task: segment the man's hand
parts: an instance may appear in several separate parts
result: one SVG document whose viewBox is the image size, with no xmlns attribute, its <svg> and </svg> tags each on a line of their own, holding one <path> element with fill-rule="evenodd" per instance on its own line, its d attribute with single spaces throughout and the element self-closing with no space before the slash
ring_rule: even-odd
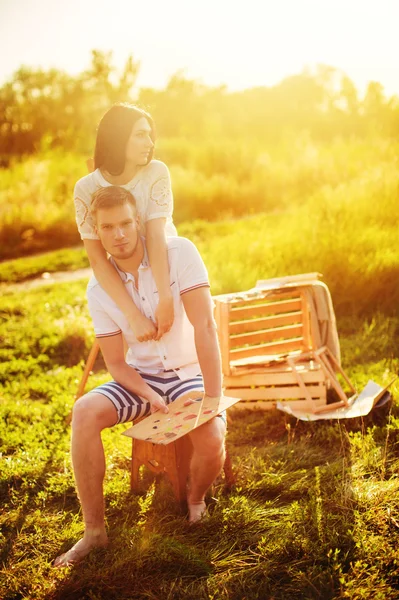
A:
<svg viewBox="0 0 399 600">
<path fill-rule="evenodd" d="M 158 305 L 156 310 L 157 332 L 156 336 L 153 338 L 156 340 L 160 340 L 162 336 L 170 330 L 173 324 L 174 318 L 174 311 L 173 298 L 172 294 L 166 296 L 160 297 Z"/>
<path fill-rule="evenodd" d="M 156 338 L 157 333 L 157 329 L 154 323 L 144 315 L 141 313 L 128 318 L 129 324 L 137 339 L 140 342 L 148 341 Z"/>
<path fill-rule="evenodd" d="M 151 408 L 151 415 L 159 410 L 166 415 L 169 411 L 168 406 L 167 406 L 165 401 L 160 395 L 155 392 L 153 392 L 153 394 L 146 399 L 150 402 Z"/>
</svg>

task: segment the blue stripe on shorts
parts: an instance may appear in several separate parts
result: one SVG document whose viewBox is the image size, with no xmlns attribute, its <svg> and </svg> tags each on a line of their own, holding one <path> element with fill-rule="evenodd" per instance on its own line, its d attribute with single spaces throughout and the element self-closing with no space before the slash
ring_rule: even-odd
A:
<svg viewBox="0 0 399 600">
<path fill-rule="evenodd" d="M 99 393 L 105 396 L 112 402 L 116 409 L 118 418 L 117 423 L 123 423 L 141 418 L 150 414 L 150 403 L 136 394 L 131 392 L 115 381 L 110 381 L 90 391 L 89 393 Z M 154 375 L 150 375 L 139 371 L 141 376 L 155 392 L 162 396 L 167 404 L 171 403 L 191 391 L 195 390 L 203 392 L 204 388 L 202 375 L 200 374 L 191 379 L 181 380 L 174 372 L 167 371 Z M 225 411 L 219 417 L 226 421 Z"/>
</svg>

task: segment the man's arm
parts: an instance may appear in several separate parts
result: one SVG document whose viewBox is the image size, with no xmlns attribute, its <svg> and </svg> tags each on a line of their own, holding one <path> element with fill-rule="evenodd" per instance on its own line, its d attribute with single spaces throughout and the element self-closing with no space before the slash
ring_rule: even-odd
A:
<svg viewBox="0 0 399 600">
<path fill-rule="evenodd" d="M 153 390 L 133 367 L 128 365 L 125 360 L 123 338 L 121 333 L 116 335 L 97 338 L 108 370 L 112 376 L 114 380 L 131 392 L 136 394 L 150 402 L 152 411 L 159 409 L 166 413 L 168 409 L 162 397 Z"/>
<path fill-rule="evenodd" d="M 220 397 L 222 392 L 222 381 L 220 351 L 218 342 L 216 326 L 213 316 L 213 301 L 208 287 L 200 287 L 200 288 L 183 293 L 181 297 L 183 302 L 184 308 L 190 322 L 194 327 L 196 351 L 204 381 L 205 392 L 208 396 L 215 397 Z"/>
</svg>

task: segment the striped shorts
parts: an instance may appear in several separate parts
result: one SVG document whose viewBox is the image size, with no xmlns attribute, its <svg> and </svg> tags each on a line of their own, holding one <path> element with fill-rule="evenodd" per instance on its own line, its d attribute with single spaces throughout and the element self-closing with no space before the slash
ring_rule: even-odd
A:
<svg viewBox="0 0 399 600">
<path fill-rule="evenodd" d="M 116 409 L 118 417 L 117 423 L 122 423 L 134 420 L 146 416 L 150 414 L 150 403 L 136 394 L 131 392 L 115 381 L 111 381 L 100 386 L 92 390 L 88 393 L 99 393 L 105 396 L 112 402 Z M 195 390 L 202 392 L 204 391 L 204 387 L 202 375 L 200 374 L 193 378 L 185 380 L 181 380 L 173 371 L 165 371 L 153 376 L 139 371 L 141 376 L 151 388 L 164 398 L 166 405 L 185 395 L 189 392 Z M 221 416 L 225 421 L 224 413 Z"/>
</svg>

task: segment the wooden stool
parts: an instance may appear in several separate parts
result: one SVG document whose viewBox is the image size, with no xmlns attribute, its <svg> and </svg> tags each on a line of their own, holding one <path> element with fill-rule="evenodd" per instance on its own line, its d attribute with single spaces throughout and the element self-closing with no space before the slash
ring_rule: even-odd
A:
<svg viewBox="0 0 399 600">
<path fill-rule="evenodd" d="M 139 469 L 142 464 L 155 473 L 165 473 L 171 484 L 177 501 L 182 508 L 186 501 L 187 481 L 192 450 L 192 445 L 188 435 L 166 445 L 155 444 L 132 438 L 131 486 L 131 490 L 136 493 L 139 489 Z M 95 340 L 88 357 L 75 399 L 76 400 L 82 396 L 89 376 L 99 352 L 99 343 Z M 235 482 L 235 477 L 232 468 L 230 457 L 227 448 L 224 469 L 226 486 L 230 488 Z"/>
<path fill-rule="evenodd" d="M 136 493 L 138 492 L 140 487 L 139 476 L 139 469 L 142 464 L 154 473 L 165 473 L 171 483 L 176 499 L 182 508 L 186 501 L 187 483 L 190 461 L 192 453 L 192 445 L 188 436 L 183 436 L 177 440 L 166 445 L 155 444 L 132 438 L 131 486 L 131 490 Z"/>
</svg>

